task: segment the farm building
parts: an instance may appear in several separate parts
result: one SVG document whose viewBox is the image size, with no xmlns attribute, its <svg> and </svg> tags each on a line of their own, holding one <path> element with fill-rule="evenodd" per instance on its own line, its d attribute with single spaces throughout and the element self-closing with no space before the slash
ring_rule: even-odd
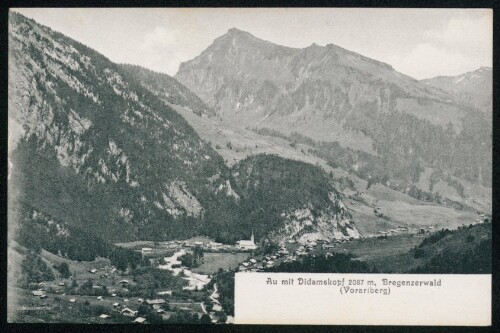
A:
<svg viewBox="0 0 500 333">
<path fill-rule="evenodd" d="M 151 300 L 146 300 L 146 302 L 147 304 L 152 306 L 154 305 L 158 305 L 166 303 L 167 302 L 163 299 L 155 299 Z"/>
<path fill-rule="evenodd" d="M 32 295 L 35 296 L 41 296 L 45 294 L 44 291 L 40 290 L 36 290 L 32 292 Z"/>
<path fill-rule="evenodd" d="M 138 317 L 132 322 L 142 324 L 146 323 L 146 318 L 142 317 Z"/>
<path fill-rule="evenodd" d="M 125 309 L 121 310 L 121 314 L 125 316 L 134 317 L 137 315 L 137 311 L 132 310 L 128 308 L 123 308 Z"/>
</svg>

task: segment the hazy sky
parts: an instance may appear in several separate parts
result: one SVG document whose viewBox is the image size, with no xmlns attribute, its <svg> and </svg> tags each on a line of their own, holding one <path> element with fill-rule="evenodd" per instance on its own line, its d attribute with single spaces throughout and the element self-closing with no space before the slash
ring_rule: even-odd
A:
<svg viewBox="0 0 500 333">
<path fill-rule="evenodd" d="M 159 9 L 51 9 L 25 8 L 17 11 L 75 39 L 100 52 L 114 62 L 135 64 L 172 75 L 176 73 L 180 63 L 194 58 L 212 43 L 214 39 L 224 34 L 232 27 L 247 31 L 260 38 L 282 45 L 294 47 L 306 47 L 313 43 L 324 45 L 331 43 L 390 64 L 398 71 L 420 79 L 441 75 L 456 75 L 485 66 L 492 67 L 492 12 L 488 10 L 452 9 L 348 9 L 341 8 L 299 9 L 207 9 Z"/>
</svg>

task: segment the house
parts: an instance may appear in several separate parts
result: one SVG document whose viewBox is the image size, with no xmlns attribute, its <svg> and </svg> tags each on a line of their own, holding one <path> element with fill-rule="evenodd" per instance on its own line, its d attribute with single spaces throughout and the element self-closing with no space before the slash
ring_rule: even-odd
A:
<svg viewBox="0 0 500 333">
<path fill-rule="evenodd" d="M 248 267 L 250 264 L 248 262 L 244 262 L 241 264 L 245 267 Z"/>
<path fill-rule="evenodd" d="M 121 310 L 121 314 L 124 316 L 135 317 L 137 315 L 137 311 L 132 310 L 128 308 L 125 308 Z"/>
<path fill-rule="evenodd" d="M 162 309 L 158 309 L 156 312 L 159 314 L 163 314 L 166 312 Z"/>
<path fill-rule="evenodd" d="M 146 302 L 147 304 L 152 306 L 157 305 L 163 304 L 167 302 L 163 299 L 154 299 L 152 300 L 146 300 Z"/>
<path fill-rule="evenodd" d="M 142 248 L 141 251 L 143 253 L 150 253 L 152 252 L 152 248 L 146 247 L 144 248 Z"/>
<path fill-rule="evenodd" d="M 34 296 L 39 296 L 37 297 L 44 295 L 45 293 L 44 291 L 40 290 L 36 290 L 32 292 L 33 297 Z"/>
<path fill-rule="evenodd" d="M 166 296 L 164 295 L 172 296 L 172 290 L 167 290 L 169 291 L 162 291 L 157 293 L 157 295 L 159 295 Z"/>
<path fill-rule="evenodd" d="M 96 274 L 97 273 L 97 269 L 94 268 L 89 271 L 89 272 L 93 274 Z"/>
<path fill-rule="evenodd" d="M 40 299 L 46 299 L 48 296 L 45 294 L 41 295 L 40 294 Z"/>
<path fill-rule="evenodd" d="M 123 287 L 127 285 L 128 285 L 129 281 L 125 279 L 122 280 L 118 282 L 123 286 L 121 287 Z"/>
<path fill-rule="evenodd" d="M 257 263 L 257 260 L 252 258 L 253 259 L 248 260 L 253 264 Z"/>
<path fill-rule="evenodd" d="M 146 318 L 142 317 L 138 317 L 132 322 L 142 324 L 146 323 Z"/>
<path fill-rule="evenodd" d="M 101 300 L 102 302 L 103 298 L 102 296 L 98 296 L 97 299 L 97 300 Z"/>
<path fill-rule="evenodd" d="M 110 295 L 113 297 L 116 297 L 116 293 L 114 293 Z"/>
<path fill-rule="evenodd" d="M 250 240 L 241 240 L 237 242 L 236 241 L 236 245 L 241 249 L 246 250 L 253 250 L 257 248 L 257 247 L 254 241 L 254 238 L 253 229 L 252 232 Z"/>
<path fill-rule="evenodd" d="M 110 316 L 106 314 L 102 314 L 98 317 L 102 319 L 106 319 L 110 317 Z"/>
<path fill-rule="evenodd" d="M 71 303 L 76 303 L 76 299 L 73 298 L 68 301 Z"/>
<path fill-rule="evenodd" d="M 117 302 L 116 301 L 113 305 L 114 308 L 118 307 L 120 304 Z"/>
<path fill-rule="evenodd" d="M 65 283 L 63 282 L 61 282 L 57 285 L 61 286 L 65 286 Z"/>
</svg>

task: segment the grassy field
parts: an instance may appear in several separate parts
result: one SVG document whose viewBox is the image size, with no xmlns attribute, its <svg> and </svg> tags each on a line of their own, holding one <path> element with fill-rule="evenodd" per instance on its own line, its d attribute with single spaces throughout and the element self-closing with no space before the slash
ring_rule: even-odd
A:
<svg viewBox="0 0 500 333">
<path fill-rule="evenodd" d="M 243 262 L 249 257 L 249 253 L 237 253 L 233 254 L 229 253 L 204 253 L 204 263 L 200 266 L 192 270 L 197 273 L 214 274 L 221 268 L 227 270 L 237 267 L 239 263 Z"/>
<path fill-rule="evenodd" d="M 395 255 L 407 252 L 416 245 L 420 244 L 424 238 L 416 235 L 413 236 L 409 235 L 394 235 L 396 236 L 387 237 L 387 239 L 370 238 L 363 241 L 359 240 L 355 240 L 348 243 L 341 244 L 334 248 L 335 252 L 342 253 L 349 252 L 356 256 L 359 260 L 370 261 L 384 257 L 386 258 Z"/>
</svg>

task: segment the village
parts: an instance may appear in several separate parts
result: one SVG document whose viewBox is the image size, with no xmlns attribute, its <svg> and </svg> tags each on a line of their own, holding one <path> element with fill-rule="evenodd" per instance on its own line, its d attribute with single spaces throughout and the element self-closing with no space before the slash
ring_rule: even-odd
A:
<svg viewBox="0 0 500 333">
<path fill-rule="evenodd" d="M 161 242 L 141 241 L 114 244 L 124 248 L 131 249 L 140 254 L 143 261 L 158 271 L 166 272 L 161 276 L 136 273 L 142 269 L 146 272 L 148 268 L 120 270 L 110 264 L 109 260 L 102 258 L 92 262 L 70 262 L 69 266 L 72 273 L 69 277 L 58 276 L 55 281 L 43 282 L 31 287 L 30 296 L 26 294 L 27 290 L 20 290 L 20 294 L 24 294 L 26 301 L 18 310 L 27 314 L 53 310 L 54 305 L 63 305 L 65 311 L 87 306 L 93 308 L 91 321 L 88 317 L 86 322 L 118 322 L 146 324 L 159 318 L 165 322 L 176 316 L 192 316 L 186 318 L 204 318 L 205 323 L 231 323 L 233 318 L 225 313 L 219 301 L 218 285 L 212 281 L 216 274 L 226 271 L 253 272 L 262 272 L 287 262 L 294 262 L 306 256 L 325 255 L 330 256 L 334 253 L 363 252 L 364 242 L 376 242 L 380 251 L 384 251 L 384 241 L 395 239 L 390 243 L 386 243 L 388 248 L 405 251 L 419 243 L 422 239 L 435 231 L 435 226 L 415 228 L 400 226 L 397 228 L 358 239 L 343 238 L 329 241 L 325 239 L 308 240 L 304 242 L 291 239 L 267 248 L 265 251 L 256 244 L 253 233 L 249 240 L 241 240 L 232 245 L 218 243 L 207 237 L 196 237 L 186 240 L 174 240 Z M 199 262 L 195 265 L 185 260 L 196 253 L 200 256 Z M 373 255 L 373 244 L 368 244 L 365 249 Z M 475 223 L 480 223 L 485 216 L 481 216 Z"/>
</svg>

